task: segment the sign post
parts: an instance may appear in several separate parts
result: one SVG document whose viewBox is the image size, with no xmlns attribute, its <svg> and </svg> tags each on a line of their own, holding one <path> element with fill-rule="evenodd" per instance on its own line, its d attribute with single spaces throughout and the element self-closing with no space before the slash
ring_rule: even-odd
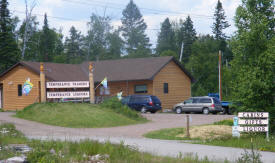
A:
<svg viewBox="0 0 275 163">
<path fill-rule="evenodd" d="M 238 122 L 239 118 L 235 116 L 234 118 L 233 116 L 233 120 L 232 133 L 233 138 L 234 137 L 238 137 L 239 138 L 240 137 L 239 126 Z"/>
<path fill-rule="evenodd" d="M 266 132 L 266 138 L 268 142 L 269 140 L 269 113 L 267 112 L 239 112 L 238 115 L 239 119 L 238 124 L 240 125 L 239 130 L 241 132 Z"/>
</svg>

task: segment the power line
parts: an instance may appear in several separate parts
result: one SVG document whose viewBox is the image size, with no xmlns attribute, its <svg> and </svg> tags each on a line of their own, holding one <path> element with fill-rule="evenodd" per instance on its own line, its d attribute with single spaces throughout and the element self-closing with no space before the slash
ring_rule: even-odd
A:
<svg viewBox="0 0 275 163">
<path fill-rule="evenodd" d="M 147 8 L 139 7 L 139 9 L 144 10 L 158 12 L 153 14 L 166 15 L 170 15 L 166 13 L 168 13 L 176 15 L 191 15 L 192 17 L 208 19 L 213 19 L 213 16 L 197 14 L 193 14 L 181 12 L 168 11 L 164 10 L 160 10 Z M 102 2 L 94 0 L 90 0 L 94 2 L 93 3 L 89 2 L 85 1 L 87 2 L 72 0 L 61 0 L 63 1 L 80 5 L 98 6 L 102 7 L 106 7 L 106 5 L 103 5 Z M 108 6 L 110 8 L 122 10 L 124 9 L 125 5 L 113 3 L 107 3 L 110 4 L 114 4 L 121 7 Z M 121 5 L 122 6 L 124 7 L 122 9 Z M 165 13 L 167 14 L 164 14 Z"/>
<path fill-rule="evenodd" d="M 81 21 L 74 19 L 63 17 L 59 17 L 47 15 L 47 17 L 61 20 L 65 20 L 74 21 L 83 22 L 85 21 Z M 161 29 L 155 28 L 147 28 L 146 30 L 156 31 Z M 22 14 L 25 14 L 25 12 L 16 10 L 11 10 L 14 12 Z M 42 14 L 33 14 L 31 15 L 43 17 L 45 16 Z M 118 25 L 112 25 L 110 26 L 117 27 L 121 27 Z M 88 19 L 87 21 L 84 22 L 87 23 L 88 23 Z"/>
</svg>

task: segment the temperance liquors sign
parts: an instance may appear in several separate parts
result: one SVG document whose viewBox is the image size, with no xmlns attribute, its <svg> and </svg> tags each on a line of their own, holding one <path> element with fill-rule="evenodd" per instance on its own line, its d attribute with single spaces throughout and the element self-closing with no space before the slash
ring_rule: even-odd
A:
<svg viewBox="0 0 275 163">
<path fill-rule="evenodd" d="M 58 92 L 53 92 L 49 91 L 48 93 L 47 91 L 47 98 L 51 99 L 62 98 L 89 98 L 90 96 L 90 95 L 89 91 L 76 91 Z M 89 81 L 70 81 L 68 82 L 47 82 L 47 88 L 89 88 Z"/>
</svg>

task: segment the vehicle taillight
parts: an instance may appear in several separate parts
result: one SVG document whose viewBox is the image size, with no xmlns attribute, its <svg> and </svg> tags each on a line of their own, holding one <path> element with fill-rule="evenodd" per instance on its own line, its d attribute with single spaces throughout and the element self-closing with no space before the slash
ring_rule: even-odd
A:
<svg viewBox="0 0 275 163">
<path fill-rule="evenodd" d="M 150 106 L 153 106 L 153 102 L 151 100 L 149 103 Z"/>
<path fill-rule="evenodd" d="M 215 104 L 212 104 L 211 107 L 215 107 Z"/>
</svg>

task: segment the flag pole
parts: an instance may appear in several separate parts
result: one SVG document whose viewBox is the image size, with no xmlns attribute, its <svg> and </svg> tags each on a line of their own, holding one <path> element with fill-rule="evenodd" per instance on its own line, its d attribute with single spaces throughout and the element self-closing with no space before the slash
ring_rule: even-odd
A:
<svg viewBox="0 0 275 163">
<path fill-rule="evenodd" d="M 101 84 L 102 83 L 98 84 L 95 88 L 95 91 Z"/>
</svg>

